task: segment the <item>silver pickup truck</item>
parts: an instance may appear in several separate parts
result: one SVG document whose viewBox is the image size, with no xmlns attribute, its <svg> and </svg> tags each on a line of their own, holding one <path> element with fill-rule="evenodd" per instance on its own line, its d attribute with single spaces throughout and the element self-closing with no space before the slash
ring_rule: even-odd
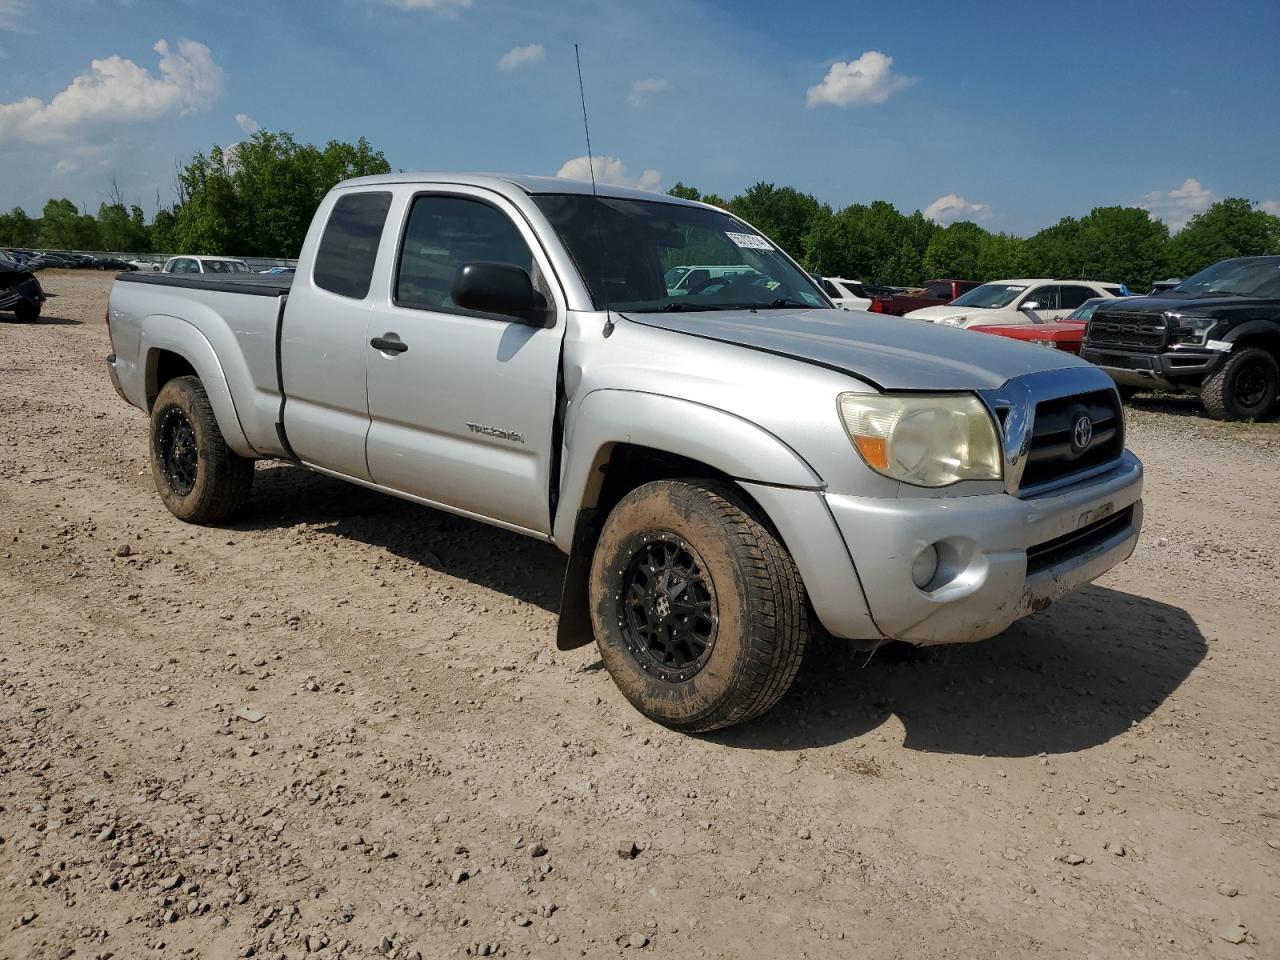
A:
<svg viewBox="0 0 1280 960">
<path fill-rule="evenodd" d="M 554 543 L 568 555 L 557 643 L 565 650 L 594 641 L 619 688 L 642 714 L 677 729 L 706 732 L 757 717 L 782 697 L 796 673 L 814 621 L 840 639 L 936 644 L 981 640 L 1099 576 L 1131 555 L 1141 529 L 1142 466 L 1125 447 L 1122 406 L 1107 374 L 1063 352 L 901 318 L 837 310 L 808 274 L 750 225 L 716 207 L 644 193 L 550 178 L 404 174 L 343 182 L 319 206 L 293 277 L 215 277 L 138 273 L 119 276 L 109 297 L 110 377 L 121 397 L 150 415 L 150 454 L 156 487 L 170 512 L 189 523 L 216 523 L 246 502 L 257 459 L 278 459 Z"/>
</svg>

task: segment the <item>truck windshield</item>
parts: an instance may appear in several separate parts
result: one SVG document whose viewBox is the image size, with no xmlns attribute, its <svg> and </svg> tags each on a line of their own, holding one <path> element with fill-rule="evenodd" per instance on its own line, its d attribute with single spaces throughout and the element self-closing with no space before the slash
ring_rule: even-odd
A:
<svg viewBox="0 0 1280 960">
<path fill-rule="evenodd" d="M 750 309 L 825 308 L 831 306 L 810 278 L 759 233 L 724 212 L 673 203 L 581 195 L 538 195 L 534 199 L 573 258 L 589 290 L 596 308 L 638 312 Z"/>
<path fill-rule="evenodd" d="M 981 308 L 999 308 L 1007 306 L 1020 294 L 1026 289 L 1026 285 L 1020 285 L 997 283 L 988 283 L 975 288 L 953 301 L 951 305 L 958 306 Z"/>
<path fill-rule="evenodd" d="M 1235 296 L 1259 298 L 1280 298 L 1280 257 L 1257 258 L 1224 260 L 1197 273 L 1173 288 L 1169 295 L 1194 297 L 1217 296 Z"/>
</svg>

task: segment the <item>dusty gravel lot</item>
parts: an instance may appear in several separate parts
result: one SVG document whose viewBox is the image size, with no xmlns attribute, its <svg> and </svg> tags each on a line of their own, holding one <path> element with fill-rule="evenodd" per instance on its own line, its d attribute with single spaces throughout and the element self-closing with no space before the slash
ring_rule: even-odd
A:
<svg viewBox="0 0 1280 960">
<path fill-rule="evenodd" d="M 183 526 L 162 508 L 146 468 L 146 418 L 114 396 L 103 365 L 106 276 L 50 272 L 41 276 L 55 294 L 40 325 L 0 328 L 0 958 L 393 956 L 674 957 L 1280 957 L 1280 590 L 1280 426 L 1212 424 L 1188 401 L 1139 400 L 1131 412 L 1131 444 L 1148 465 L 1146 534 L 1133 560 L 1088 589 L 986 643 L 915 656 L 855 655 L 837 640 L 815 642 L 794 691 L 763 721 L 715 736 L 683 737 L 643 721 L 616 692 L 592 648 L 559 654 L 553 640 L 562 558 L 552 548 L 279 464 L 260 465 L 250 512 L 219 530 Z"/>
</svg>

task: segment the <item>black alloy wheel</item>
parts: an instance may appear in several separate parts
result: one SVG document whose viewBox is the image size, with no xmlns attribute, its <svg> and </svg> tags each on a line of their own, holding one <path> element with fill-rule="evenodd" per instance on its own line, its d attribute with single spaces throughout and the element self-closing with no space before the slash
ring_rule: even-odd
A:
<svg viewBox="0 0 1280 960">
<path fill-rule="evenodd" d="M 701 558 L 693 547 L 675 534 L 655 531 L 646 535 L 632 555 L 623 577 L 623 590 L 620 599 L 619 624 L 625 645 L 642 670 L 653 678 L 672 683 L 683 682 L 698 673 L 709 659 L 715 643 L 718 619 L 715 593 Z"/>
<path fill-rule="evenodd" d="M 181 498 L 187 496 L 195 486 L 198 472 L 198 452 L 195 434 L 191 422 L 183 410 L 176 406 L 169 408 L 162 417 L 158 433 L 158 449 L 162 471 L 172 492 Z"/>
</svg>

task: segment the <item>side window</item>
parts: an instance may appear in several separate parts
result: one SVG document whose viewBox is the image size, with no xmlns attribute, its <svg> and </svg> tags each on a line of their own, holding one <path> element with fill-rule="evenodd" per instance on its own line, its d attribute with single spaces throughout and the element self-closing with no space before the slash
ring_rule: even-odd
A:
<svg viewBox="0 0 1280 960">
<path fill-rule="evenodd" d="M 200 271 L 198 262 L 190 259 L 183 259 L 178 262 L 175 272 L 186 274 L 199 274 Z"/>
<path fill-rule="evenodd" d="M 313 272 L 314 283 L 319 287 L 339 295 L 359 300 L 368 294 L 381 235 L 391 201 L 390 192 L 364 192 L 343 195 L 335 204 L 331 212 L 317 251 Z"/>
<path fill-rule="evenodd" d="M 450 297 L 458 268 L 468 263 L 489 262 L 512 264 L 530 272 L 536 289 L 539 285 L 531 251 L 516 227 L 507 216 L 494 207 L 481 201 L 449 196 L 421 196 L 414 201 L 408 220 L 397 269 L 395 299 L 397 305 L 417 308 L 458 310 Z"/>
<path fill-rule="evenodd" d="M 1081 306 L 1088 300 L 1098 295 L 1095 291 L 1087 287 L 1071 285 L 1063 285 L 1061 289 L 1061 309 L 1067 309 L 1074 310 Z"/>
<path fill-rule="evenodd" d="M 838 299 L 844 297 L 843 293 L 836 284 L 829 280 L 824 278 L 822 284 L 824 291 L 828 296 L 834 299 Z"/>
<path fill-rule="evenodd" d="M 1060 288 L 1056 285 L 1044 285 L 1035 288 L 1023 297 L 1023 303 L 1030 302 L 1037 302 L 1039 310 L 1055 310 L 1060 309 Z"/>
</svg>

